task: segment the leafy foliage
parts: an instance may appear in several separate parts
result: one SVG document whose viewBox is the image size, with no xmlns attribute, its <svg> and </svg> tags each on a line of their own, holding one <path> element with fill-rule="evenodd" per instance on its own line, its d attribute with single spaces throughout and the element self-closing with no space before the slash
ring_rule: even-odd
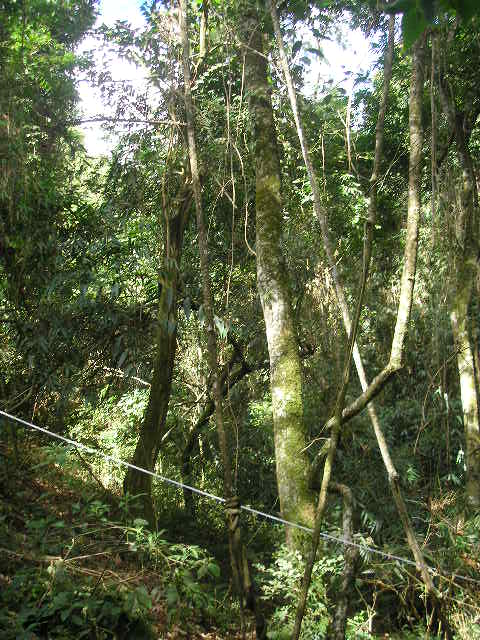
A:
<svg viewBox="0 0 480 640">
<path fill-rule="evenodd" d="M 148 97 L 111 80 L 106 70 L 92 70 L 90 57 L 75 54 L 76 45 L 93 24 L 96 7 L 89 1 L 0 2 L 0 176 L 0 406 L 125 461 L 132 457 L 147 406 L 156 348 L 158 302 L 167 278 L 163 259 L 166 231 L 178 209 L 182 186 L 189 183 L 183 126 L 167 128 L 160 122 L 184 120 L 175 23 L 161 3 L 144 8 L 146 30 L 131 30 L 125 22 L 100 30 L 108 47 L 118 46 L 126 57 L 148 67 L 150 74 Z M 33 446 L 37 436 L 2 421 L 0 534 L 7 553 L 1 558 L 0 626 L 9 637 L 147 637 L 183 626 L 198 634 L 214 626 L 234 635 L 239 623 L 228 574 L 224 513 L 215 503 L 154 482 L 158 530 L 133 514 L 141 496 L 122 494 L 123 469 L 63 445 Z M 403 52 L 397 47 L 385 127 L 385 152 L 379 191 L 375 254 L 358 341 L 370 380 L 388 360 L 398 298 L 408 189 L 409 48 L 426 28 L 440 39 L 436 72 L 452 89 L 477 175 L 479 142 L 478 3 L 468 0 L 398 0 L 377 8 L 378 2 L 297 0 L 281 4 L 284 30 L 314 166 L 320 184 L 337 263 L 351 309 L 356 301 L 382 75 L 372 67 L 369 80 L 352 78 L 351 94 L 325 76 L 310 94 L 305 81 L 325 38 L 336 38 L 338 24 L 359 25 L 382 45 L 385 13 L 402 13 Z M 272 513 L 278 512 L 268 348 L 257 292 L 255 250 L 255 133 L 250 119 L 237 32 L 243 3 L 209 2 L 208 52 L 201 62 L 198 57 L 202 2 L 190 3 L 194 93 L 204 204 L 208 217 L 210 264 L 229 441 L 237 492 L 242 502 Z M 455 217 L 460 201 L 461 171 L 436 86 L 430 88 L 437 117 L 432 119 L 429 91 L 424 96 L 425 131 L 421 237 L 416 286 L 403 369 L 376 400 L 379 418 L 398 471 L 415 532 L 430 564 L 450 576 L 459 573 L 478 580 L 478 514 L 467 511 L 463 496 L 466 473 L 464 418 L 449 311 L 454 269 Z M 329 437 L 322 427 L 333 412 L 346 339 L 312 208 L 312 195 L 281 79 L 273 63 L 269 71 L 283 183 L 282 244 L 303 368 L 305 428 L 312 458 Z M 162 429 L 157 470 L 170 478 L 222 495 L 222 465 L 212 421 L 212 381 L 206 362 L 206 341 L 194 223 L 188 220 L 179 264 L 178 318 L 167 326 L 178 338 L 168 415 Z M 398 565 L 363 550 L 349 609 L 348 637 L 363 638 L 370 632 L 404 639 L 432 635 L 435 621 L 418 581 Z M 355 541 L 403 557 L 409 553 L 389 492 L 388 479 L 365 413 L 343 428 L 334 478 L 351 486 L 356 500 Z M 259 587 L 273 638 L 285 637 L 292 624 L 304 559 L 282 547 L 284 530 L 248 516 L 249 552 L 260 574 Z M 74 125 L 78 115 L 78 72 L 95 75 L 122 119 L 131 119 L 111 158 L 88 159 Z M 325 638 L 340 587 L 341 550 L 328 547 L 315 567 L 305 637 Z M 475 582 L 449 585 L 449 617 L 461 640 L 475 638 L 478 594 Z M 435 216 L 431 204 L 429 139 L 436 126 L 439 192 Z M 330 501 L 326 530 L 341 536 L 341 504 Z M 478 299 L 471 303 L 469 332 L 478 352 Z M 362 390 L 352 374 L 346 401 L 354 400 Z M 303 31 L 308 29 L 320 45 L 309 49 Z M 268 16 L 264 18 L 265 36 L 272 36 Z M 277 60 L 272 42 L 268 60 Z"/>
</svg>

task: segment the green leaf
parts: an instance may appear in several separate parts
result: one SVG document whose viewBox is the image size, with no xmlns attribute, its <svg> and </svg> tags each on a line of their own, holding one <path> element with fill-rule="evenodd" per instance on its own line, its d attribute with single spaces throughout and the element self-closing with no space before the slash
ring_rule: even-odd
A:
<svg viewBox="0 0 480 640">
<path fill-rule="evenodd" d="M 212 562 L 208 564 L 208 570 L 211 575 L 217 578 L 221 577 L 220 576 L 220 568 L 216 563 Z"/>
<path fill-rule="evenodd" d="M 70 609 L 63 610 L 60 614 L 60 618 L 62 622 L 65 622 L 70 615 L 72 611 L 72 608 L 68 608 Z"/>
<path fill-rule="evenodd" d="M 79 615 L 75 614 L 71 617 L 71 621 L 74 622 L 72 623 L 78 626 L 83 626 L 85 622 Z"/>
<path fill-rule="evenodd" d="M 422 11 L 416 6 L 404 13 L 402 20 L 402 32 L 404 49 L 408 51 L 411 47 L 428 26 Z"/>
<path fill-rule="evenodd" d="M 205 565 L 201 565 L 197 573 L 197 578 L 200 580 L 206 576 L 208 572 L 208 567 Z"/>
<path fill-rule="evenodd" d="M 300 50 L 302 46 L 302 41 L 299 40 L 295 42 L 292 48 L 292 57 L 294 57 Z"/>
<path fill-rule="evenodd" d="M 170 584 L 167 588 L 166 593 L 166 599 L 167 605 L 168 607 L 172 607 L 177 603 L 179 599 L 179 595 L 175 585 Z"/>
</svg>

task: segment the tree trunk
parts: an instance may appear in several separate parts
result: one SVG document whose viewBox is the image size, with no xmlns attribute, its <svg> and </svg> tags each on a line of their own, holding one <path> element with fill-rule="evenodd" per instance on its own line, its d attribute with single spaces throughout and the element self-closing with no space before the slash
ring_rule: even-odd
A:
<svg viewBox="0 0 480 640">
<path fill-rule="evenodd" d="M 473 347 L 468 329 L 469 307 L 473 286 L 473 280 L 476 274 L 474 268 L 467 268 L 471 265 L 465 265 L 456 273 L 456 290 L 451 303 L 450 319 L 457 353 L 457 363 L 459 375 L 464 428 L 466 445 L 465 457 L 466 471 L 466 494 L 468 505 L 474 509 L 480 508 L 480 444 L 479 411 L 475 374 Z"/>
<path fill-rule="evenodd" d="M 332 623 L 332 627 L 330 636 L 332 640 L 345 640 L 348 609 L 349 602 L 353 591 L 355 576 L 355 567 L 359 552 L 358 548 L 351 545 L 344 544 L 344 562 L 345 562 L 340 590 Z M 343 534 L 343 539 L 347 542 L 354 543 L 353 512 L 354 503 L 352 491 L 348 486 L 331 482 L 330 489 L 337 492 L 343 498 L 342 524 Z"/>
<path fill-rule="evenodd" d="M 466 495 L 468 504 L 474 509 L 480 508 L 480 444 L 479 399 L 476 383 L 473 344 L 469 330 L 469 309 L 472 295 L 476 282 L 478 265 L 479 245 L 478 241 L 479 235 L 478 229 L 479 219 L 477 186 L 469 144 L 469 139 L 474 122 L 469 125 L 465 114 L 457 112 L 452 90 L 445 78 L 440 78 L 439 91 L 443 108 L 447 116 L 449 124 L 455 135 L 456 154 L 462 173 L 459 204 L 455 207 L 457 212 L 455 223 L 455 246 L 453 252 L 454 288 L 450 303 L 450 318 L 456 347 L 466 445 L 465 461 L 466 465 Z"/>
<path fill-rule="evenodd" d="M 267 74 L 267 61 L 263 53 L 262 29 L 255 8 L 248 3 L 244 12 L 243 31 L 247 46 L 245 50 L 245 72 L 250 108 L 255 130 L 256 176 L 256 235 L 257 285 L 264 316 L 270 363 L 270 373 L 277 483 L 282 516 L 289 520 L 311 525 L 313 520 L 314 506 L 313 495 L 309 487 L 308 459 L 304 451 L 306 444 L 306 433 L 303 413 L 302 378 L 298 344 L 294 326 L 288 281 L 282 246 L 282 206 L 280 168 L 272 104 Z M 287 543 L 296 546 L 296 539 L 293 530 L 287 530 Z"/>
<path fill-rule="evenodd" d="M 168 410 L 177 340 L 177 301 L 179 272 L 184 232 L 192 200 L 191 187 L 184 186 L 181 196 L 181 203 L 177 215 L 169 222 L 166 234 L 166 252 L 158 314 L 154 368 L 148 404 L 141 427 L 138 442 L 131 463 L 137 466 L 153 471 L 156 463 L 165 429 L 165 422 Z M 124 479 L 124 491 L 132 495 L 142 495 L 135 510 L 140 512 L 153 528 L 155 524 L 154 511 L 151 493 L 152 477 L 129 468 Z"/>
</svg>

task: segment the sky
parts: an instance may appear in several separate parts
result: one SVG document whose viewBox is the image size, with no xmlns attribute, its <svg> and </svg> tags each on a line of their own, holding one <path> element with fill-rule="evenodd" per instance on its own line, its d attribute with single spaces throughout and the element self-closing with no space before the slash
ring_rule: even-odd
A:
<svg viewBox="0 0 480 640">
<path fill-rule="evenodd" d="M 341 43 L 329 40 L 322 43 L 325 60 L 318 64 L 312 69 L 310 77 L 306 82 L 313 84 L 317 83 L 319 77 L 324 79 L 330 77 L 334 80 L 334 84 L 339 84 L 345 88 L 348 94 L 352 91 L 356 74 L 367 72 L 375 57 L 372 52 L 368 41 L 359 29 L 352 30 L 345 26 L 341 31 Z"/>
<path fill-rule="evenodd" d="M 306 91 L 313 92 L 320 76 L 323 80 L 329 77 L 333 78 L 335 84 L 341 84 L 349 94 L 352 90 L 355 74 L 366 71 L 372 62 L 373 56 L 368 42 L 360 31 L 346 29 L 341 42 L 348 43 L 347 48 L 341 44 L 330 41 L 323 43 L 326 60 L 312 64 L 310 72 L 306 79 Z M 97 25 L 103 24 L 112 25 L 118 20 L 127 21 L 135 28 L 140 28 L 146 24 L 140 10 L 141 0 L 100 0 L 100 11 L 97 21 Z M 79 90 L 84 118 L 113 114 L 113 105 L 103 104 L 99 91 L 86 82 L 80 82 Z M 114 138 L 107 139 L 99 123 L 89 123 L 80 127 L 84 134 L 84 142 L 88 153 L 93 156 L 108 154 L 116 143 Z M 146 84 L 146 70 L 140 69 L 116 55 L 111 57 L 110 70 L 114 80 L 131 80 L 133 85 L 138 88 Z M 82 44 L 80 51 L 92 49 L 96 50 L 95 57 L 101 69 L 103 53 L 94 38 L 87 38 Z"/>
<path fill-rule="evenodd" d="M 128 21 L 133 28 L 141 28 L 146 24 L 140 10 L 141 0 L 100 0 L 99 7 L 99 15 L 97 19 L 96 26 L 103 24 L 113 26 L 117 20 Z M 84 119 L 97 116 L 108 116 L 113 113 L 113 106 L 103 103 L 99 91 L 89 83 L 84 81 L 79 84 L 79 91 L 82 111 Z M 109 153 L 115 144 L 115 139 L 108 139 L 102 129 L 100 123 L 88 123 L 80 127 L 84 135 L 84 143 L 88 153 L 93 156 L 97 156 Z M 109 66 L 113 80 L 129 80 L 136 86 L 141 87 L 145 82 L 146 75 L 144 71 L 119 56 L 113 55 Z M 87 37 L 81 44 L 79 51 L 95 50 L 95 58 L 101 69 L 103 62 L 103 53 L 97 40 L 92 37 Z"/>
</svg>

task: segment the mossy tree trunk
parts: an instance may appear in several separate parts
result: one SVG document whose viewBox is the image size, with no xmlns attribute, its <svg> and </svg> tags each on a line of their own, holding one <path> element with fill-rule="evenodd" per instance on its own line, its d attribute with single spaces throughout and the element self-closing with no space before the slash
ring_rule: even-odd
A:
<svg viewBox="0 0 480 640">
<path fill-rule="evenodd" d="M 250 109 L 254 125 L 256 164 L 256 239 L 257 285 L 265 322 L 269 355 L 277 483 L 282 516 L 288 520 L 311 524 L 313 520 L 314 506 L 313 494 L 309 487 L 309 461 L 303 450 L 307 444 L 303 409 L 301 364 L 291 304 L 286 267 L 283 254 L 281 178 L 273 111 L 267 72 L 267 60 L 263 53 L 262 30 L 254 4 L 244 3 L 243 36 L 245 44 L 245 72 Z M 287 532 L 287 543 L 296 545 L 292 530 Z"/>
<path fill-rule="evenodd" d="M 454 259 L 454 291 L 451 298 L 450 317 L 457 355 L 457 362 L 459 377 L 465 438 L 466 494 L 467 502 L 472 509 L 478 509 L 480 505 L 480 438 L 479 401 L 474 362 L 474 346 L 470 330 L 470 305 L 477 275 L 478 245 L 478 234 L 477 229 L 478 209 L 474 173 L 468 170 L 466 156 L 470 156 L 465 146 L 466 154 L 458 153 L 459 142 L 457 137 L 457 152 L 463 171 L 460 221 L 457 220 L 457 242 Z"/>
<path fill-rule="evenodd" d="M 466 449 L 465 453 L 466 473 L 466 494 L 468 505 L 476 510 L 480 505 L 480 439 L 478 398 L 476 385 L 473 347 L 469 331 L 469 307 L 473 285 L 472 280 L 476 277 L 476 272 L 469 264 L 457 270 L 456 277 L 456 290 L 451 303 L 450 317 L 457 355 L 457 363 L 459 376 Z"/>
<path fill-rule="evenodd" d="M 174 218 L 169 221 L 166 233 L 164 266 L 160 278 L 161 290 L 158 313 L 154 369 L 148 404 L 140 430 L 139 437 L 131 463 L 136 466 L 154 471 L 165 429 L 165 425 L 171 391 L 171 387 L 177 341 L 177 304 L 180 267 L 184 233 L 190 210 L 192 199 L 191 187 L 186 185 L 181 189 L 179 209 Z M 151 493 L 152 477 L 129 468 L 124 481 L 124 491 L 134 496 L 141 495 L 135 508 L 149 523 L 153 527 L 155 523 L 153 504 Z"/>
<path fill-rule="evenodd" d="M 479 210 L 476 178 L 469 143 L 470 135 L 478 114 L 471 115 L 469 122 L 468 114 L 460 113 L 457 109 L 452 88 L 444 76 L 439 80 L 439 90 L 443 108 L 455 137 L 456 156 L 462 173 L 459 187 L 460 195 L 458 204 L 452 202 L 452 207 L 456 212 L 453 257 L 454 287 L 450 300 L 450 318 L 457 354 L 457 363 L 459 375 L 466 448 L 465 456 L 466 470 L 466 495 L 468 504 L 474 509 L 480 508 L 480 437 L 479 402 L 474 360 L 474 346 L 470 330 L 470 307 L 472 295 L 476 283 L 479 255 Z"/>
</svg>

